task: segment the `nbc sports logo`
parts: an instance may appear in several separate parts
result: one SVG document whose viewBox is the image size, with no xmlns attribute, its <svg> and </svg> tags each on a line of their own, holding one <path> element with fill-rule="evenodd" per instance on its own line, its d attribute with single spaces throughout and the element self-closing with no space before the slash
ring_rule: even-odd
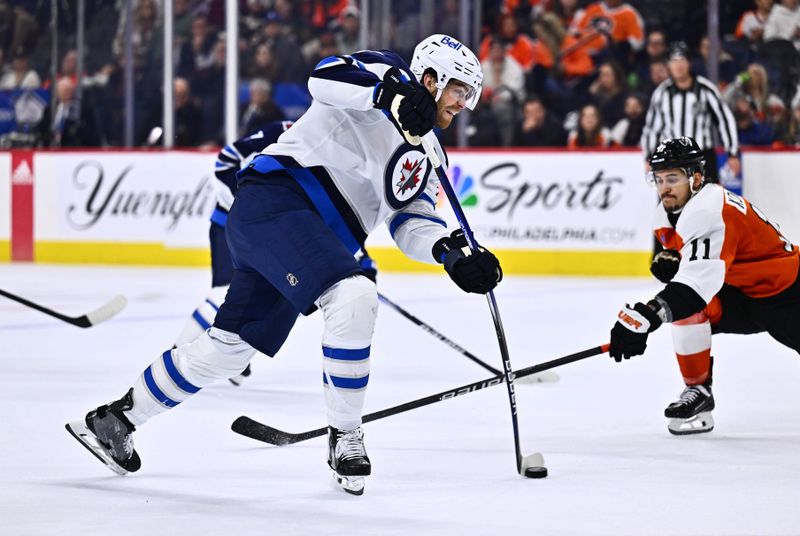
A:
<svg viewBox="0 0 800 536">
<path fill-rule="evenodd" d="M 455 193 L 462 207 L 469 207 L 478 205 L 478 198 L 474 191 L 474 181 L 472 176 L 464 174 L 461 166 L 455 165 L 448 170 L 448 177 Z M 444 191 L 441 187 L 437 196 L 437 207 L 441 207 L 448 202 Z"/>
</svg>

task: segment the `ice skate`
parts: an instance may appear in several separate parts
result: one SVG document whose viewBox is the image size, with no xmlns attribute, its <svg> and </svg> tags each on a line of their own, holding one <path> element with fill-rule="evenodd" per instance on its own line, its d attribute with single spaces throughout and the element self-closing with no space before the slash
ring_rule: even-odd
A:
<svg viewBox="0 0 800 536">
<path fill-rule="evenodd" d="M 675 435 L 686 435 L 711 432 L 715 426 L 711 413 L 715 405 L 710 382 L 701 385 L 687 386 L 681 394 L 679 400 L 670 404 L 665 410 L 664 415 L 670 419 L 668 426 L 669 432 Z"/>
<path fill-rule="evenodd" d="M 366 452 L 363 441 L 363 431 L 361 427 L 349 431 L 339 430 L 329 426 L 328 430 L 329 446 L 328 463 L 332 470 L 334 479 L 339 486 L 348 493 L 355 495 L 362 495 L 364 491 L 364 477 L 371 474 L 371 464 Z"/>
<path fill-rule="evenodd" d="M 240 386 L 245 378 L 249 377 L 252 373 L 250 364 L 248 364 L 246 368 L 238 375 L 228 379 L 232 384 L 236 386 Z"/>
<path fill-rule="evenodd" d="M 122 412 L 132 407 L 132 389 L 130 389 L 123 398 L 108 405 L 103 405 L 89 412 L 86 416 L 84 421 L 71 422 L 65 425 L 67 431 L 95 456 L 117 474 L 122 475 L 137 471 L 141 465 L 140 459 L 133 446 L 132 433 L 135 429 Z"/>
</svg>

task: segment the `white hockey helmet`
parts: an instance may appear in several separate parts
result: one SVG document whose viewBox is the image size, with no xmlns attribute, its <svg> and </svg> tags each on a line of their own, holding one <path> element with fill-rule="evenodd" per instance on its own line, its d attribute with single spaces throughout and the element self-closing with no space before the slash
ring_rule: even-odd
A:
<svg viewBox="0 0 800 536">
<path fill-rule="evenodd" d="M 412 72 L 421 83 L 425 69 L 431 68 L 436 71 L 438 78 L 436 84 L 438 91 L 436 97 L 437 102 L 450 79 L 455 79 L 466 84 L 471 88 L 466 97 L 466 106 L 472 111 L 479 100 L 482 89 L 482 82 L 483 76 L 480 63 L 474 53 L 467 47 L 457 40 L 444 34 L 434 34 L 420 42 L 415 48 L 410 68 Z"/>
</svg>

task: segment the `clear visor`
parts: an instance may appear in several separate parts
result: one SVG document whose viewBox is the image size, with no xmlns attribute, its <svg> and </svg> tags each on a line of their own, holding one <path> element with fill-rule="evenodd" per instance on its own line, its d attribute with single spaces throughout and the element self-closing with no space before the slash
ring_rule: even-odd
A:
<svg viewBox="0 0 800 536">
<path fill-rule="evenodd" d="M 689 180 L 689 175 L 688 170 L 681 168 L 654 172 L 652 171 L 648 172 L 645 177 L 648 184 L 657 188 L 662 189 L 666 187 L 673 187 Z"/>
<path fill-rule="evenodd" d="M 482 86 L 478 84 L 477 88 L 467 85 L 449 83 L 444 90 L 447 94 L 459 102 L 463 102 L 468 109 L 473 110 L 480 98 Z"/>
</svg>

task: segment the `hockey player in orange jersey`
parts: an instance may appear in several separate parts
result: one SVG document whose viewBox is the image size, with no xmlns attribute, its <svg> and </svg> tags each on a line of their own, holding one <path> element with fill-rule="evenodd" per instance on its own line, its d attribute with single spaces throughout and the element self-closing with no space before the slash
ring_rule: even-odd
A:
<svg viewBox="0 0 800 536">
<path fill-rule="evenodd" d="M 650 158 L 649 178 L 656 187 L 661 203 L 657 209 L 654 226 L 656 237 L 664 249 L 653 260 L 650 271 L 667 286 L 649 302 L 623 306 L 611 331 L 610 355 L 617 361 L 644 353 L 648 334 L 667 322 L 672 323 L 673 342 L 685 387 L 679 399 L 665 409 L 669 431 L 676 435 L 710 432 L 714 425 L 711 413 L 713 409 L 711 340 L 714 333 L 745 334 L 767 332 L 778 341 L 800 353 L 800 282 L 798 276 L 800 257 L 798 250 L 761 211 L 748 201 L 716 184 L 704 184 L 703 152 L 693 138 L 681 137 L 662 142 Z"/>
</svg>

